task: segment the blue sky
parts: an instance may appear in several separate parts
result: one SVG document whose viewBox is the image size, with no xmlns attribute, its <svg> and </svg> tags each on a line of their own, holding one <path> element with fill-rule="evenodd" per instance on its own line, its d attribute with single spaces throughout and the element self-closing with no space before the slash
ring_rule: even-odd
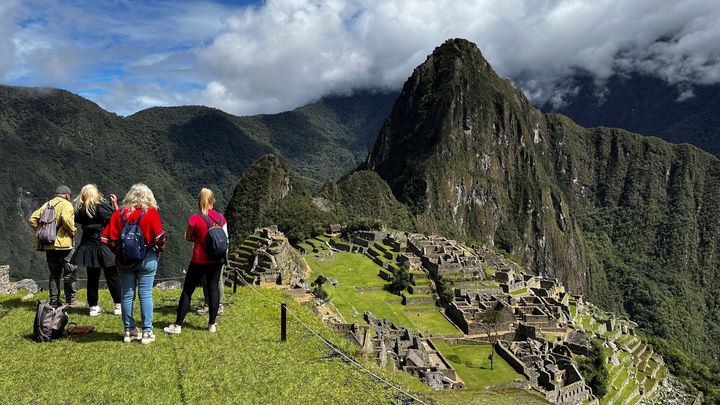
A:
<svg viewBox="0 0 720 405">
<path fill-rule="evenodd" d="M 346 94 L 359 89 L 397 90 L 433 48 L 452 36 L 474 40 L 498 72 L 514 80 L 534 101 L 556 100 L 576 90 L 567 77 L 580 69 L 595 76 L 599 91 L 610 74 L 638 71 L 660 77 L 684 89 L 690 96 L 694 85 L 720 82 L 720 9 L 714 0 L 669 1 L 665 0 L 472 0 L 278 0 L 256 1 L 93 1 L 3 0 L 0 4 L 0 84 L 65 88 L 95 101 L 104 108 L 125 115 L 156 105 L 204 104 L 238 114 L 272 113 L 294 108 L 328 94 Z"/>
</svg>

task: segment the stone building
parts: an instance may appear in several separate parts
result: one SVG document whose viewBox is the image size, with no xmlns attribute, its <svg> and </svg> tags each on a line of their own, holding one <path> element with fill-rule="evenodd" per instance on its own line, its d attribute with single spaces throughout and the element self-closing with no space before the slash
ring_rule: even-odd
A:
<svg viewBox="0 0 720 405">
<path fill-rule="evenodd" d="M 434 389 L 442 389 L 463 388 L 464 384 L 452 367 L 432 343 L 429 339 L 415 335 L 407 329 L 399 327 L 384 319 L 377 318 L 367 311 L 364 318 L 375 332 L 375 336 L 371 340 L 371 345 L 365 341 L 361 342 L 361 346 L 369 347 L 379 365 L 404 371 L 419 378 L 422 382 Z"/>
<path fill-rule="evenodd" d="M 527 377 L 532 387 L 544 394 L 546 400 L 559 404 L 598 404 L 598 400 L 594 396 L 591 389 L 585 382 L 578 368 L 577 364 L 572 358 L 572 353 L 566 345 L 557 345 L 544 341 L 529 338 L 523 341 L 497 341 L 497 353 L 502 357 L 517 371 Z"/>
</svg>

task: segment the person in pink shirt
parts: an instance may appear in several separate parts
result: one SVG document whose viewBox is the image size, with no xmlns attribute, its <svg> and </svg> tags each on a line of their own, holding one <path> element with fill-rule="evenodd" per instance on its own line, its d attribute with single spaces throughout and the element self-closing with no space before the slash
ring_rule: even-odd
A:
<svg viewBox="0 0 720 405">
<path fill-rule="evenodd" d="M 204 277 L 208 290 L 209 318 L 208 331 L 216 332 L 216 321 L 219 304 L 219 279 L 222 267 L 224 263 L 224 258 L 213 258 L 206 250 L 206 237 L 211 226 L 221 226 L 227 236 L 227 223 L 223 215 L 213 209 L 216 199 L 214 194 L 210 189 L 204 188 L 199 192 L 198 205 L 200 213 L 194 214 L 189 218 L 186 233 L 186 240 L 193 242 L 194 246 L 192 257 L 186 273 L 184 284 L 177 310 L 176 321 L 163 330 L 170 334 L 181 334 L 182 325 L 185 317 L 190 308 L 192 295 Z"/>
</svg>

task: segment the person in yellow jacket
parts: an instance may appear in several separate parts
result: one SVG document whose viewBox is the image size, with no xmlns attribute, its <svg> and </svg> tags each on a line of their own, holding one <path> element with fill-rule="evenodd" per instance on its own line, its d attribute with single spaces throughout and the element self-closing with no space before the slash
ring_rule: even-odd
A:
<svg viewBox="0 0 720 405">
<path fill-rule="evenodd" d="M 30 226 L 36 231 L 39 220 L 44 209 L 50 206 L 54 207 L 57 231 L 54 243 L 46 245 L 36 238 L 34 248 L 36 250 L 45 252 L 50 273 L 49 284 L 50 305 L 56 306 L 60 304 L 60 285 L 62 277 L 66 301 L 73 307 L 83 307 L 83 303 L 77 300 L 77 288 L 76 283 L 77 267 L 69 263 L 70 254 L 72 250 L 74 237 L 77 231 L 74 218 L 74 209 L 71 202 L 72 198 L 72 192 L 67 186 L 61 185 L 55 191 L 56 196 L 44 204 L 32 214 L 28 221 Z"/>
</svg>

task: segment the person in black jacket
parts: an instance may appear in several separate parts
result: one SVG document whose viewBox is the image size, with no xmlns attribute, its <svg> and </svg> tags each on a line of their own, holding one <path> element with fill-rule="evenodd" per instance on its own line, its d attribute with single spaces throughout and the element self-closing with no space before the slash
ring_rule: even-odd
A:
<svg viewBox="0 0 720 405">
<path fill-rule="evenodd" d="M 101 243 L 100 238 L 101 233 L 109 221 L 114 211 L 118 209 L 117 196 L 110 194 L 111 203 L 107 202 L 94 184 L 88 184 L 83 187 L 80 194 L 75 201 L 75 222 L 82 227 L 82 238 L 71 259 L 72 264 L 86 268 L 88 277 L 87 288 L 88 305 L 90 306 L 89 315 L 94 317 L 105 312 L 98 304 L 98 295 L 99 283 L 101 268 L 104 272 L 108 288 L 115 304 L 113 313 L 117 316 L 121 314 L 120 304 L 121 300 L 120 288 L 114 255 L 107 245 Z"/>
</svg>

